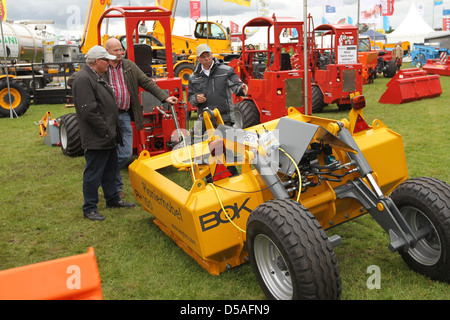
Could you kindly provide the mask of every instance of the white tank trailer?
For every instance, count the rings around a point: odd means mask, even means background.
[[[3,46],[3,41],[6,48],[6,57],[8,61],[16,59],[17,63],[41,63],[43,59],[44,49],[42,39],[39,38],[31,28],[23,24],[14,24],[6,22],[3,22],[3,40],[0,36],[0,57],[3,62],[5,59],[5,54]]]

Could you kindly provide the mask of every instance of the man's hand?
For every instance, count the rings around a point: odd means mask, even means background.
[[[244,96],[247,96],[248,91],[248,87],[247,84],[242,84],[242,88]]]
[[[171,104],[175,104],[179,101],[178,100],[175,96],[171,96],[169,97],[164,101],[169,103]]]
[[[205,98],[204,94],[197,94],[196,96],[198,103],[202,103],[206,102],[206,96]]]

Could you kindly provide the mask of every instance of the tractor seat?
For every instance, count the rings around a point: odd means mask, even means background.
[[[292,68],[290,57],[290,54],[286,52],[287,53],[283,52],[282,54],[281,52],[281,63],[280,70],[283,71],[287,70],[291,70]]]
[[[147,44],[135,43],[134,46],[135,62],[138,67],[148,76],[152,77],[152,66],[151,68],[152,60],[152,50],[151,46]]]

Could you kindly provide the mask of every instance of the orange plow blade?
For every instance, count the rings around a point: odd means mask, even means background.
[[[439,75],[428,75],[425,71],[415,68],[413,69],[407,69],[401,70],[391,79],[387,85],[387,89],[379,99],[379,103],[399,104],[427,98],[439,97],[442,93],[442,90],[439,78]]]
[[[0,300],[98,300],[103,299],[101,287],[101,280],[93,248],[91,246],[87,253],[34,264],[0,271]]]

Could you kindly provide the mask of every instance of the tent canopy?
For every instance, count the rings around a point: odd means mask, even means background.
[[[386,41],[387,38],[386,35],[380,33],[373,30],[369,30],[361,34],[364,35],[369,36],[372,40],[377,41]]]
[[[411,44],[416,43],[423,43],[425,38],[429,33],[434,31],[422,17],[419,13],[417,9],[414,1],[412,1],[410,8],[406,16],[399,26],[391,33],[387,35],[387,39],[388,43],[396,43],[400,41],[409,41]]]

